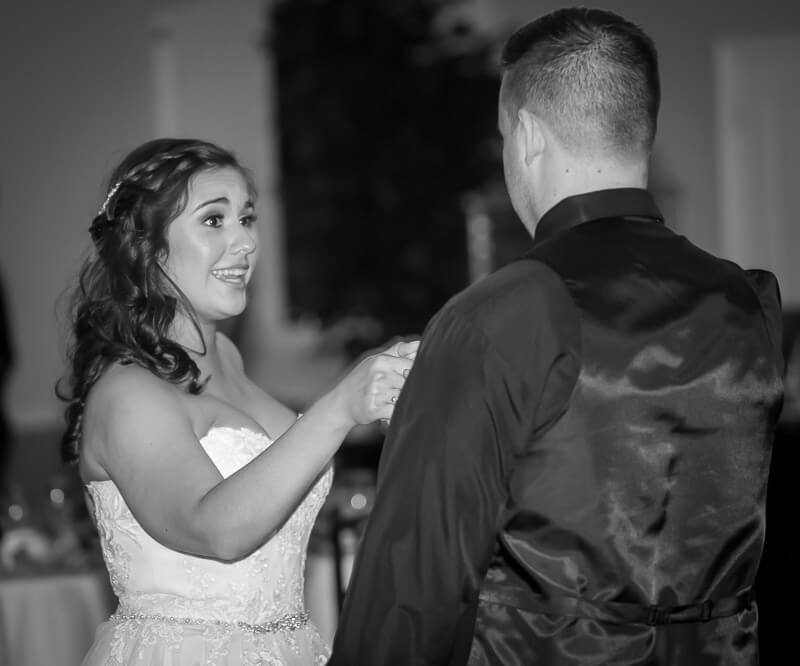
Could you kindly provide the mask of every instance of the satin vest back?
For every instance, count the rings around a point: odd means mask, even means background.
[[[757,664],[757,610],[753,607],[723,618],[699,617],[688,623],[651,622],[617,610],[679,607],[735,598],[751,590],[764,544],[766,491],[772,440],[782,398],[780,353],[763,304],[778,297],[772,274],[746,270],[706,253],[656,221],[618,218],[588,222],[562,231],[535,246],[528,258],[546,265],[560,278],[574,311],[575,327],[568,345],[578,360],[573,388],[554,423],[532,433],[510,479],[511,517],[499,539],[499,546],[483,585],[477,623],[477,643],[500,640],[492,629],[511,622],[531,648],[526,658],[542,664]],[[473,663],[500,663],[480,656],[504,651],[496,642],[490,650],[473,649]],[[688,659],[692,654],[705,654],[701,661]],[[506,600],[508,607],[484,601]]]

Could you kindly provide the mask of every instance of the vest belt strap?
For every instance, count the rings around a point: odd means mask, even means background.
[[[750,608],[755,600],[752,588],[733,596],[686,605],[649,605],[615,602],[591,601],[575,597],[557,597],[548,599],[532,598],[525,594],[509,590],[482,590],[479,596],[480,600],[485,603],[502,605],[537,614],[583,618],[616,624],[642,624],[652,626],[682,623],[705,622],[719,618],[731,616]]]

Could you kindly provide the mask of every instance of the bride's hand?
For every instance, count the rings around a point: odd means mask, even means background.
[[[334,390],[337,395],[338,401],[348,418],[352,420],[353,425],[363,425],[379,420],[386,421],[391,418],[398,397],[416,356],[419,341],[405,342],[400,341],[380,352],[366,356],[353,368]]]
[[[417,353],[420,342],[420,340],[415,340],[411,341],[399,341],[390,346],[384,353],[400,357],[404,357],[413,360],[416,358]]]

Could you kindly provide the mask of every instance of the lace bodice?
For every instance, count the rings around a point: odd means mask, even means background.
[[[330,467],[320,478],[295,511],[274,536],[251,555],[237,562],[227,563],[177,552],[160,544],[147,534],[131,513],[113,481],[90,482],[88,488],[93,504],[104,557],[114,591],[124,608],[135,613],[262,624],[283,616],[303,611],[304,570],[307,546],[313,524],[331,486],[332,472]],[[245,428],[214,427],[199,442],[224,477],[228,477],[271,444],[271,440],[264,435]]]

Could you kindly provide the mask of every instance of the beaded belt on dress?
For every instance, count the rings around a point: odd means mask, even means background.
[[[177,625],[210,625],[233,630],[237,629],[259,634],[264,634],[294,631],[305,627],[309,621],[308,613],[304,611],[286,615],[262,624],[253,624],[242,621],[228,621],[205,618],[179,617],[148,613],[134,612],[127,609],[120,608],[110,617],[110,621],[115,622],[138,620],[154,621]]]

